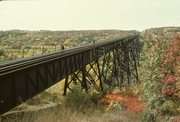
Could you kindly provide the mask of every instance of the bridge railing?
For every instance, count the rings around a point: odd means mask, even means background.
[[[28,99],[43,91],[61,80],[65,78],[64,87],[64,94],[65,96],[68,90],[72,90],[72,83],[80,82],[82,88],[88,91],[92,86],[97,90],[103,92],[105,84],[110,88],[116,86],[121,86],[125,83],[131,83],[134,79],[138,81],[137,65],[139,54],[138,49],[138,45],[139,35],[133,35],[127,37],[108,40],[101,42],[93,44],[76,47],[70,49],[62,50],[50,53],[38,55],[30,57],[23,58],[0,63],[0,113],[3,113],[7,111]]]

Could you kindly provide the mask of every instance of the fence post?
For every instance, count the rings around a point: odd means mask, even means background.
[[[11,59],[10,57],[11,61],[13,59],[12,56],[12,48],[10,51],[11,57],[10,55]]]
[[[56,44],[55,46],[55,52],[56,50]]]
[[[65,49],[64,44],[61,44],[61,50],[64,50]]]
[[[34,51],[34,46],[33,49],[33,57],[34,55],[35,52]]]

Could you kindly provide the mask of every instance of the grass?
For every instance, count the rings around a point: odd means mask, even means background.
[[[8,118],[2,122],[21,122],[19,121],[26,122],[138,122],[140,121],[136,113],[125,113],[116,108],[108,112],[104,112],[98,109],[91,108],[94,110],[92,113],[87,114],[80,111],[74,110],[74,107],[66,107],[61,105],[53,108],[46,109],[35,111],[31,111],[27,113],[20,113],[15,115],[15,117],[10,117],[8,120]]]
[[[141,115],[134,112],[127,112],[125,107],[123,107],[123,104],[118,102],[114,102],[106,104],[98,102],[98,101],[104,97],[102,94],[98,94],[93,92],[87,93],[83,90],[81,90],[79,86],[75,86],[74,88],[73,86],[74,92],[68,92],[67,96],[63,97],[55,92],[54,93],[44,92],[41,94],[35,97],[23,104],[17,109],[13,112],[5,115],[6,116],[1,116],[2,122],[139,122],[141,119]],[[55,105],[50,106],[50,103],[58,103]]]

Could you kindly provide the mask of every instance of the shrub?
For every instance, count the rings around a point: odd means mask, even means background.
[[[153,122],[157,120],[159,117],[172,116],[178,114],[178,107],[180,104],[177,100],[178,98],[178,91],[176,83],[179,77],[177,74],[176,68],[179,64],[180,59],[179,61],[180,40],[177,40],[177,38],[173,39],[175,40],[164,42],[166,41],[162,41],[154,42],[153,45],[146,49],[147,52],[144,53],[143,58],[145,59],[142,66],[141,67],[142,70],[147,72],[143,72],[140,74],[141,76],[142,85],[143,97],[146,102],[145,107],[144,115],[144,119],[147,121]]]
[[[85,90],[81,90],[80,85],[76,84],[78,85],[74,85],[73,90],[73,92],[69,92],[65,98],[65,106],[72,109],[73,110],[85,113],[91,113],[96,109],[98,108],[96,107],[100,107],[96,105],[97,100],[100,99],[101,95],[93,93],[92,94],[88,94]]]

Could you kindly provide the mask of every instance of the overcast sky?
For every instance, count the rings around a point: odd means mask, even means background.
[[[0,30],[22,29],[25,30],[82,30],[97,29],[95,30],[104,29],[116,29],[125,30],[131,29],[142,30],[148,28],[166,26],[180,26],[180,0],[18,0],[14,1],[13,0],[9,1],[0,1]]]

